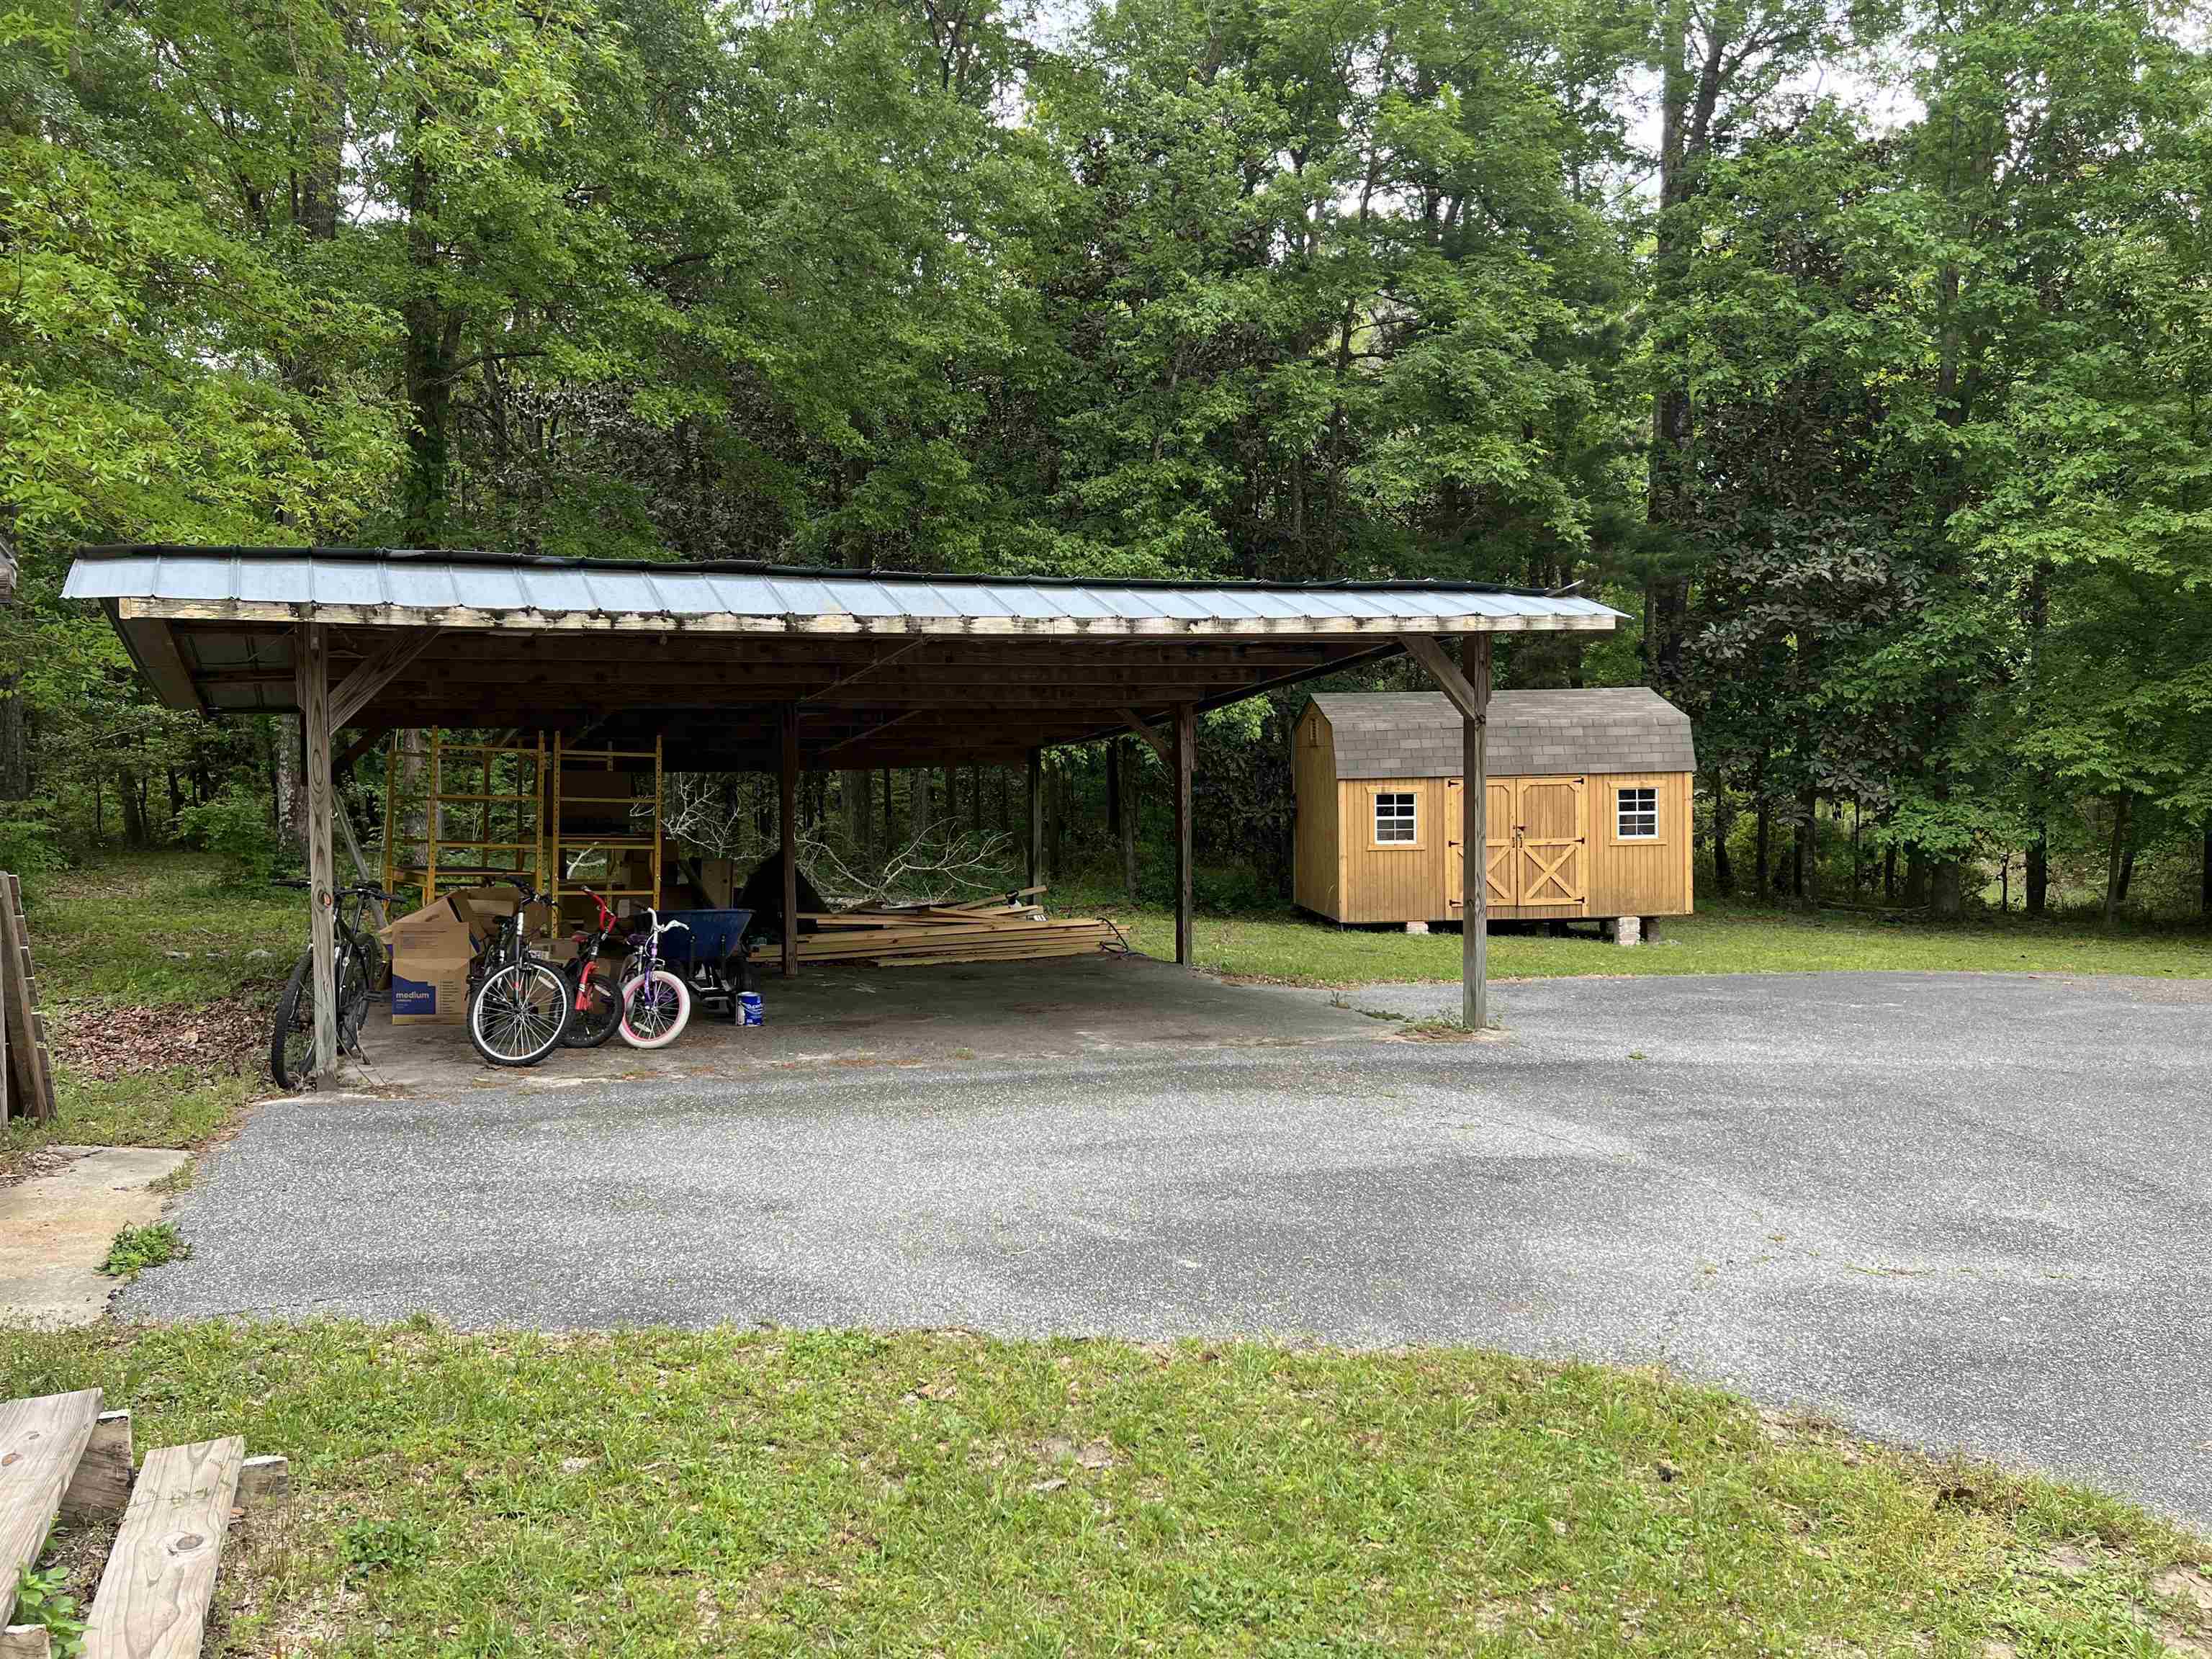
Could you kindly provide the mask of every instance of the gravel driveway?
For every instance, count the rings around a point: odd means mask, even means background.
[[[2079,1476],[2212,1528],[2212,983],[1966,975],[1844,975],[1539,981],[1501,988],[1510,1041],[1427,1042],[1342,1035],[1297,1046],[1190,1048],[921,1066],[802,1066],[753,1076],[459,1091],[440,1099],[289,1101],[262,1107],[176,1211],[196,1253],[125,1293],[126,1316],[340,1313],[387,1319],[426,1308],[462,1325],[602,1326],[645,1321],[963,1326],[1001,1333],[1270,1334],[1360,1344],[1459,1340],[1539,1353],[1661,1362],[1769,1401],[1821,1408],[1864,1431]],[[1375,987],[1347,999],[1376,1012],[1433,1012],[1453,990]],[[1253,990],[1249,996],[1327,1004],[1322,993]]]

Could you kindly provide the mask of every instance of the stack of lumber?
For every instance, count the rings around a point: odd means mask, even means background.
[[[834,913],[803,913],[798,955],[802,962],[873,962],[885,967],[1019,960],[1097,953],[1101,949],[1126,950],[1126,945],[1110,921],[1087,918],[1049,919],[1032,900],[1045,890],[1036,886],[999,897],[959,904],[857,909]]]

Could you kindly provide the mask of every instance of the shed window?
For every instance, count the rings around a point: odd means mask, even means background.
[[[1410,792],[1377,792],[1374,797],[1374,839],[1376,845],[1412,845],[1417,842],[1416,795]]]
[[[1654,787],[1622,787],[1617,791],[1617,838],[1623,841],[1656,839],[1659,834],[1656,790]]]

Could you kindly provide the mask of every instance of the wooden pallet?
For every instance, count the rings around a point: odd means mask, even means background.
[[[121,1515],[121,1522],[88,1614],[83,1659],[191,1659],[199,1654],[229,1522],[283,1498],[289,1489],[289,1464],[283,1456],[246,1457],[240,1437],[154,1449],[133,1480],[131,1426],[128,1411],[103,1412],[100,1390],[0,1401],[0,1659],[50,1659],[49,1635],[42,1626],[8,1625],[22,1573],[37,1564],[56,1515],[76,1522]]]
[[[833,913],[802,913],[801,922],[812,925],[798,940],[801,962],[873,962],[884,966],[919,966],[934,963],[1025,960],[1127,948],[1117,930],[1107,921],[1088,918],[1051,919],[1031,900],[1045,890],[1038,886],[992,899],[949,905],[869,908]]]
[[[18,878],[13,873],[0,872],[0,1122],[14,1116],[49,1122],[55,1114],[55,1093],[50,1050],[40,1000]]]

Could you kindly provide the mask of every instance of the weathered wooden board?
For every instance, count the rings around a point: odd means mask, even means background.
[[[0,872],[0,1018],[7,1026],[4,1069],[0,1069],[0,1093],[8,1103],[0,1117],[11,1114],[40,1121],[51,1121],[56,1108],[52,1066],[18,879],[13,873]]]
[[[59,1505],[64,1518],[76,1520],[118,1514],[126,1504],[131,1480],[133,1452],[131,1418],[127,1409],[100,1413]]]
[[[51,1659],[52,1650],[47,1629],[42,1626],[14,1626],[0,1629],[0,1659]]]
[[[237,1495],[245,1450],[241,1437],[154,1450],[147,1456],[93,1602],[85,1638],[84,1659],[194,1659],[201,1652],[225,1533]]]
[[[64,1492],[91,1437],[100,1409],[101,1391],[95,1389],[0,1402],[0,1624],[12,1610],[22,1571],[36,1564]]]

